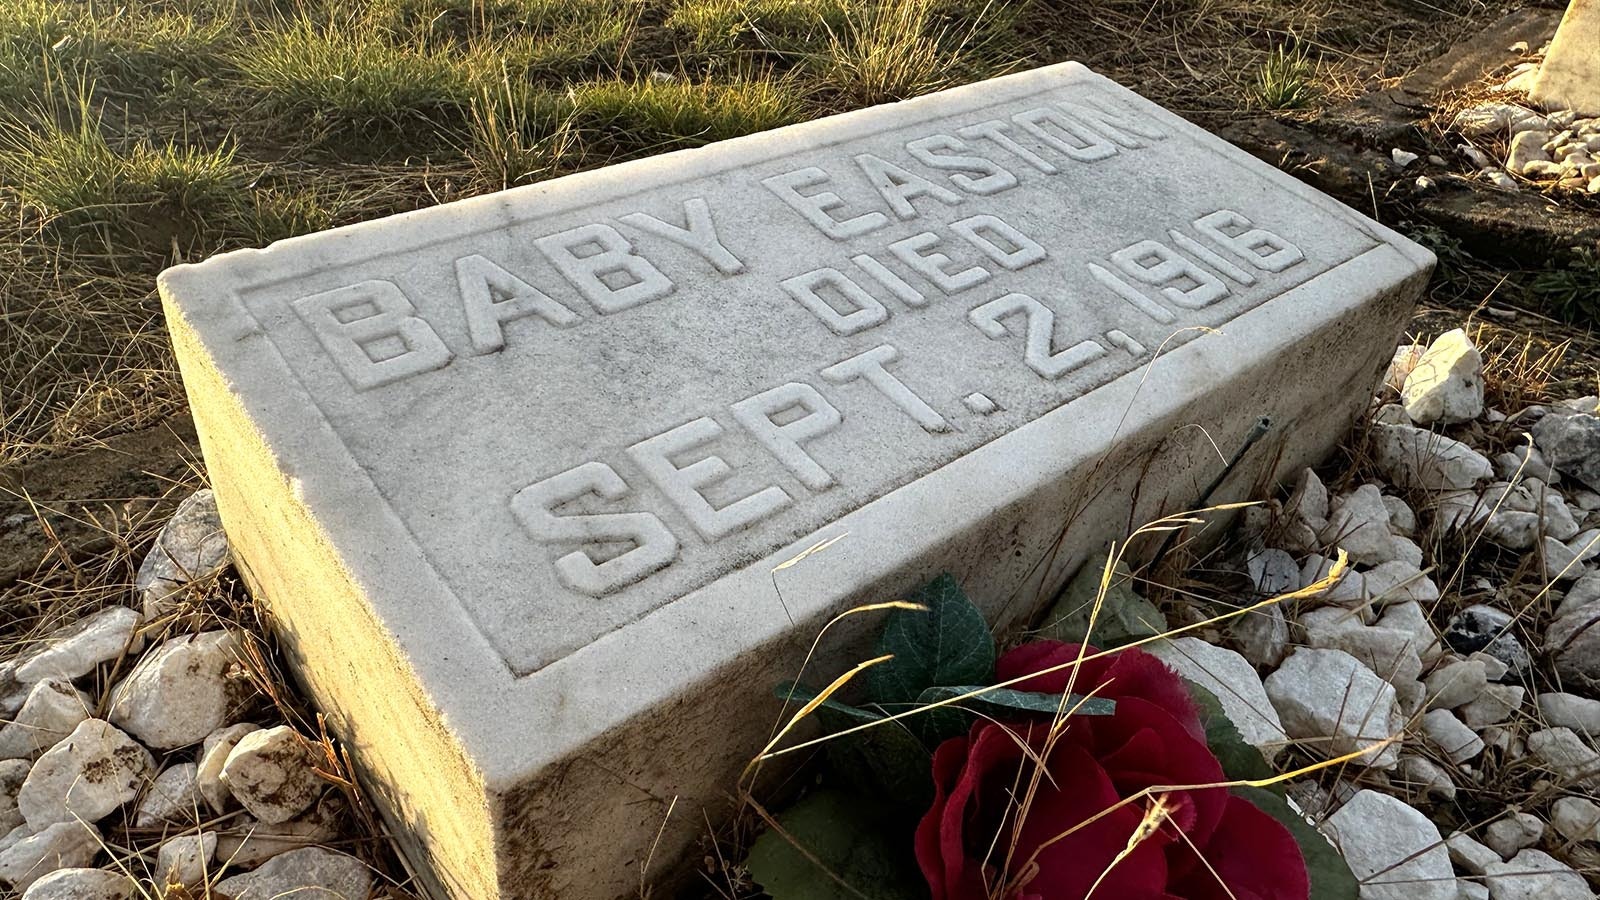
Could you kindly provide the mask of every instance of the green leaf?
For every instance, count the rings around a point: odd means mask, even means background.
[[[1232,788],[1233,794],[1247,800],[1286,826],[1298,844],[1307,867],[1311,887],[1309,900],[1356,900],[1359,893],[1359,883],[1342,857],[1319,831],[1293,810],[1286,799],[1265,789],[1244,786]]]
[[[1207,745],[1222,765],[1224,773],[1229,780],[1259,780],[1269,778],[1276,774],[1258,749],[1245,741],[1235,725],[1226,714],[1219,699],[1208,688],[1188,679],[1183,680],[1201,710]]]
[[[933,802],[932,755],[928,746],[901,721],[892,721],[830,740],[824,744],[829,772],[861,795],[875,797],[886,805],[886,813],[897,818],[899,827],[908,833]]]
[[[776,900],[926,900],[928,893],[913,856],[909,830],[886,827],[879,805],[837,790],[824,789],[814,792],[775,817],[789,837],[770,829],[756,840],[745,862],[753,880]]]
[[[1060,709],[1075,715],[1112,715],[1115,710],[1115,701],[1103,698],[1085,698],[1076,694],[1069,695],[1063,709],[1059,693],[1027,692],[1004,688],[986,688],[980,685],[957,686],[937,686],[926,689],[918,698],[918,703],[924,705],[979,691],[985,692],[956,705],[971,707],[978,706],[988,707],[991,714],[996,707],[1003,712],[1007,710],[1054,715]]]
[[[868,693],[872,701],[881,705],[911,703],[928,687],[940,684],[983,683],[992,679],[995,660],[995,643],[983,617],[948,573],[942,575],[906,599],[925,605],[927,610],[897,610],[889,616],[879,642],[880,654],[893,654],[893,658],[868,670]]]
[[[1086,562],[1064,589],[1046,617],[1040,636],[1073,643],[1091,643],[1103,649],[1118,647],[1168,631],[1166,619],[1156,607],[1133,590],[1131,574],[1124,564],[1119,563],[1112,574],[1102,607],[1090,635],[1091,617],[1108,557],[1103,554]]]
[[[830,732],[842,730],[852,724],[874,721],[883,718],[882,714],[848,705],[830,698],[820,704],[816,713],[821,720],[823,711],[836,714],[849,722],[836,728],[824,720],[825,730]],[[803,684],[788,681],[778,683],[774,688],[773,692],[776,697],[789,703],[793,708],[790,715],[815,698],[819,692]]]

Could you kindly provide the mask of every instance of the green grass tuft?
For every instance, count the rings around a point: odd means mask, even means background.
[[[824,48],[830,36],[846,27],[853,7],[859,0],[681,0],[668,16],[665,25],[690,34],[696,49],[705,52],[725,51],[751,45],[779,51],[817,52]]]
[[[792,78],[741,78],[724,82],[691,83],[679,77],[632,81],[616,80],[576,85],[571,90],[574,123],[586,135],[593,134],[626,151],[658,151],[678,146],[695,146],[794,123],[805,116],[804,99]]]
[[[1252,98],[1263,108],[1277,110],[1303,109],[1312,106],[1319,96],[1315,66],[1308,57],[1304,48],[1297,46],[1293,50],[1280,44],[1260,66],[1250,93]]]

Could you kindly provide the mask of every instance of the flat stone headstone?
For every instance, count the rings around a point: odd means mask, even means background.
[[[273,610],[299,673],[361,762],[373,794],[427,877],[457,898],[612,898],[671,870],[714,820],[779,714],[773,683],[793,676],[820,627],[849,606],[899,596],[944,570],[956,575],[1000,628],[1028,622],[1085,556],[1156,516],[1193,507],[1252,431],[1261,438],[1211,500],[1234,498],[1261,479],[1321,458],[1369,398],[1434,261],[1427,251],[1080,66],[1067,64],[220,257],[165,272],[160,287],[220,510],[242,572]],[[863,655],[879,620],[860,615],[830,633],[805,677],[825,682]]]
[[[1571,0],[1530,90],[1530,99],[1547,109],[1574,109],[1584,116],[1600,116],[1600,0]]]

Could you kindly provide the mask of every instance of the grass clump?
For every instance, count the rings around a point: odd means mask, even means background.
[[[713,52],[753,45],[779,51],[814,51],[822,49],[830,36],[848,27],[853,0],[681,0],[668,15],[665,25],[688,34],[697,50]]]
[[[577,149],[576,135],[572,127],[572,105],[566,95],[543,89],[503,71],[499,84],[483,84],[473,99],[470,124],[470,144],[467,151],[480,184],[488,190],[499,190],[530,182],[555,172]]]
[[[105,225],[127,233],[175,215],[195,219],[234,215],[242,201],[244,180],[230,147],[208,149],[174,143],[159,145],[141,139],[119,149],[106,140],[100,118],[83,109],[74,127],[46,121],[29,128],[10,126],[0,131],[0,167],[20,203],[46,220],[73,225]]]
[[[274,113],[291,115],[333,132],[446,118],[464,109],[472,93],[474,73],[471,59],[425,49],[417,44],[398,44],[380,30],[354,21],[319,23],[303,16],[251,46],[238,61],[246,80]]]
[[[1543,270],[1529,282],[1529,292],[1541,307],[1549,310],[1564,321],[1575,322],[1600,323],[1600,257],[1590,248],[1576,247],[1563,266]]]
[[[725,82],[693,83],[678,77],[654,78],[636,81],[614,80],[576,85],[571,91],[574,124],[586,135],[597,135],[625,152],[662,150],[675,146],[696,146],[794,123],[805,116],[804,100],[791,78],[741,78]]]
[[[1312,106],[1318,97],[1316,69],[1303,48],[1298,46],[1292,49],[1280,44],[1259,66],[1251,92],[1252,99],[1263,108],[1274,110],[1297,110]]]
[[[1015,5],[984,3],[975,8],[936,0],[905,0],[901,2],[859,6],[840,29],[829,34],[828,48],[814,61],[824,85],[849,105],[873,105],[921,95],[997,74],[1007,67],[1009,29]]]

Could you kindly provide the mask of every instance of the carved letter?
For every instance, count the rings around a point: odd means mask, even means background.
[[[631,244],[612,227],[602,224],[592,224],[537,238],[534,242],[569,282],[602,314],[616,313],[668,295],[675,289],[673,283],[648,260],[634,252]],[[627,280],[613,287],[616,276]],[[593,248],[592,252],[579,254],[579,249]]]
[[[818,167],[808,167],[762,179],[762,184],[824,234],[836,240],[844,240],[868,233],[887,224],[889,220],[882,212],[872,211],[844,220],[836,220],[827,211],[844,206],[844,201],[835,193],[826,191],[811,195],[800,194],[797,188],[821,185],[831,180],[826,172]]]
[[[1006,125],[997,119],[957,129],[962,137],[974,138],[981,137],[986,138],[1046,174],[1054,174],[1059,170],[1055,165],[1022,145],[1005,133]]]
[[[640,212],[619,216],[619,221],[651,234],[664,238],[687,248],[701,255],[723,274],[736,274],[744,270],[744,264],[722,244],[717,236],[708,204],[703,198],[690,198],[684,202],[687,229]]]
[[[599,564],[580,549],[559,557],[554,564],[559,580],[572,590],[599,598],[639,581],[672,563],[678,557],[679,542],[655,514],[638,512],[557,516],[553,511],[561,505],[591,493],[609,501],[620,500],[630,493],[627,484],[610,466],[596,462],[589,462],[521,489],[510,500],[514,518],[539,542],[562,545],[631,542],[632,548]]]
[[[889,312],[885,306],[847,276],[835,269],[826,267],[781,280],[780,284],[794,299],[811,312],[836,334],[843,336],[856,333],[876,326],[889,319]],[[841,313],[823,297],[821,291],[825,288],[830,288],[855,307],[850,313]]]
[[[831,383],[842,384],[857,380],[863,380],[876,389],[930,433],[941,433],[951,430],[947,421],[907,386],[884,368],[884,364],[898,359],[898,351],[893,346],[884,344],[822,370],[821,375]]]
[[[1162,294],[1179,306],[1188,309],[1199,309],[1229,295],[1230,291],[1225,282],[1156,241],[1146,240],[1115,252],[1110,257],[1123,272],[1147,284],[1154,285],[1166,285],[1185,279],[1194,283],[1189,287],[1169,286],[1162,288]]]
[[[917,212],[911,200],[920,196],[930,196],[948,205],[954,205],[962,202],[959,195],[923,177],[871,154],[861,153],[853,158],[872,185],[901,219],[915,218]]]
[[[983,157],[963,155],[951,155],[937,151],[962,151],[967,149],[964,143],[952,136],[938,134],[910,142],[905,147],[914,158],[931,168],[954,172],[949,177],[950,181],[967,192],[978,195],[990,195],[1015,186],[1018,182],[1016,176],[996,163]],[[978,173],[984,177],[975,178],[963,173]]]
[[[1098,98],[1082,97],[1075,101],[1065,101],[1057,104],[1074,118],[1124,147],[1136,149],[1147,145],[1138,138],[1161,140],[1167,136],[1165,131],[1148,120],[1141,119],[1129,111],[1117,108],[1109,102]]]
[[[427,322],[416,316],[413,305],[393,282],[372,280],[311,295],[292,302],[297,315],[312,331],[352,386],[361,391],[382,386],[414,375],[442,368],[453,359],[450,351]]]
[[[484,354],[500,351],[506,346],[502,323],[535,314],[554,326],[563,327],[575,324],[580,318],[576,313],[481,255],[474,254],[455,260],[455,269],[472,348],[475,353]]]
[[[1012,120],[1043,142],[1071,158],[1081,161],[1094,161],[1114,155],[1119,151],[1114,144],[1077,122],[1054,110],[1047,108],[1037,108],[1014,115]],[[1060,135],[1045,127],[1047,123],[1054,126]],[[1077,143],[1067,138],[1072,138],[1081,143]]]
[[[801,444],[835,429],[843,421],[840,413],[811,386],[803,383],[791,382],[734,403],[732,409],[735,418],[800,481],[813,491],[821,491],[835,483],[835,478],[804,450]],[[805,414],[781,425],[773,421],[773,416],[796,407],[804,408]]]
[[[992,276],[989,271],[979,266],[974,266],[953,274],[946,269],[953,261],[942,252],[922,253],[940,242],[940,238],[932,232],[924,232],[889,244],[889,250],[904,263],[926,277],[943,291],[954,294],[971,288],[988,280]]]
[[[987,214],[980,214],[953,223],[950,228],[1006,269],[1015,271],[1045,259],[1047,254],[1042,246],[996,216]],[[1008,250],[995,243],[989,235],[999,236],[1015,248]]]
[[[719,456],[709,454],[681,467],[672,461],[673,457],[705,445],[723,433],[723,428],[712,419],[701,417],[628,447],[628,454],[647,476],[685,515],[706,541],[715,541],[775,513],[792,501],[787,493],[778,486],[769,486],[718,509],[712,506],[699,490],[722,480],[732,471],[730,465]]]

